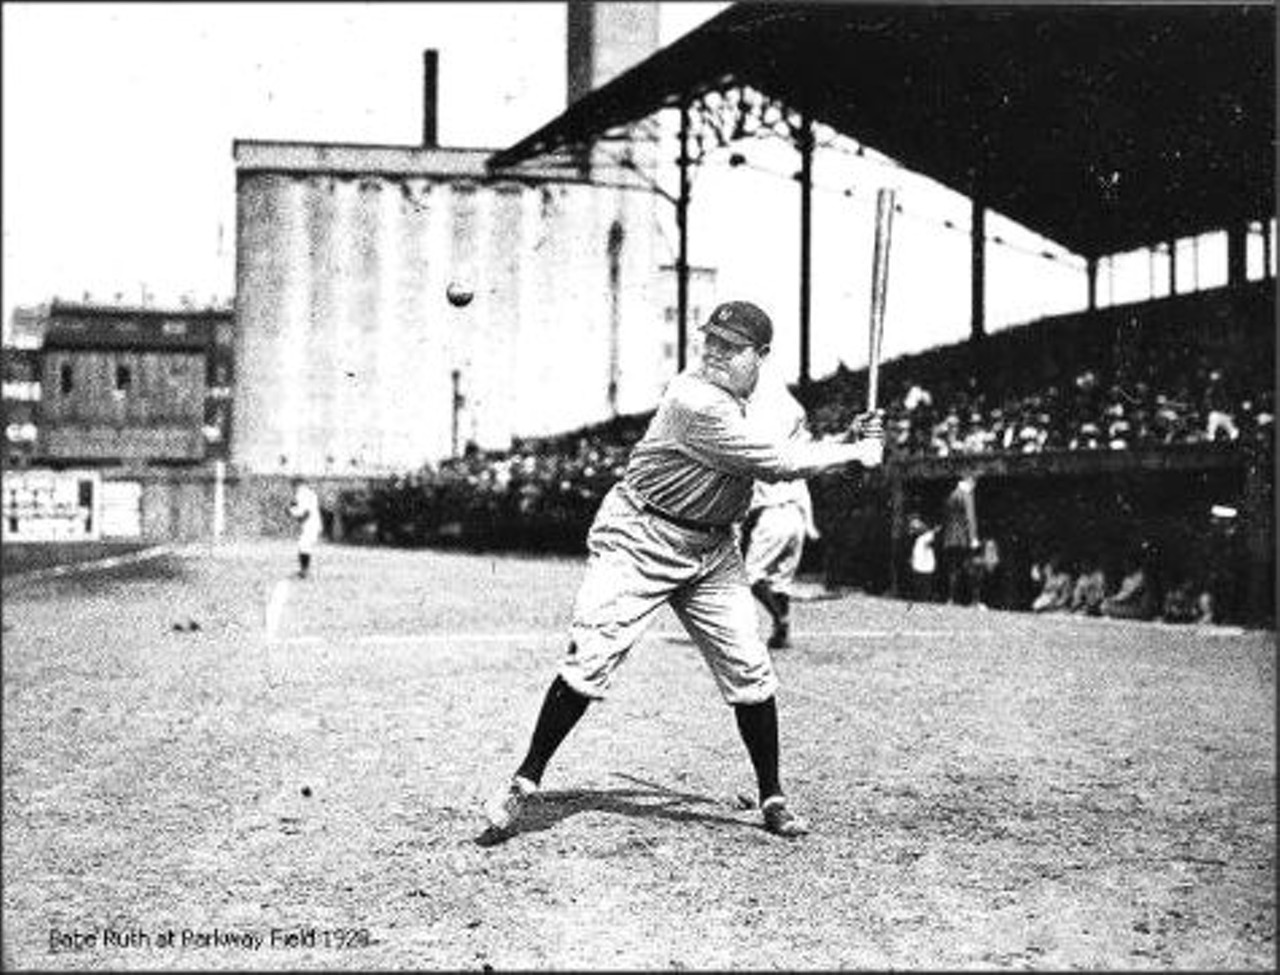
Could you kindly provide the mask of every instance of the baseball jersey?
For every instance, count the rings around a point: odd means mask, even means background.
[[[301,523],[299,539],[303,544],[317,542],[321,533],[321,515],[318,497],[314,489],[306,484],[301,484],[296,489],[293,502],[290,508],[290,514]]]
[[[760,384],[747,405],[746,412],[749,421],[773,429],[778,438],[807,440],[811,439],[807,425],[807,417],[803,407],[780,380]],[[799,505],[808,524],[812,519],[812,501],[806,482],[803,477],[779,481],[756,480],[749,509],[755,510],[789,503]]]
[[[668,385],[648,429],[633,450],[622,482],[641,500],[672,516],[711,525],[726,525],[741,520],[747,513],[755,480],[778,481],[810,476],[832,466],[862,460],[868,455],[869,444],[782,439],[771,425],[747,418],[744,401],[705,378],[697,367],[677,375]]]

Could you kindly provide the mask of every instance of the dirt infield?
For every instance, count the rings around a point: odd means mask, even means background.
[[[552,765],[530,826],[502,846],[480,847],[480,801],[516,764],[561,646],[580,562],[333,547],[318,551],[316,579],[292,581],[293,547],[287,542],[198,547],[89,573],[4,581],[3,933],[6,967],[48,969],[671,969],[956,968],[1275,969],[1275,634],[1055,619],[848,596],[796,604],[795,648],[779,655],[784,782],[817,831],[798,843],[771,837],[736,797],[753,789],[746,753],[697,653],[665,612],[626,664],[611,699],[591,710]]]

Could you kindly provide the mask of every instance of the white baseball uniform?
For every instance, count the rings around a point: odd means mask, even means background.
[[[765,580],[774,592],[790,594],[803,554],[806,537],[816,537],[811,496],[805,479],[772,482],[759,480],[755,483],[749,512],[754,518],[745,555],[745,565],[749,584]],[[748,404],[748,416],[759,423],[773,427],[781,438],[808,440],[807,418],[802,406],[780,381],[761,388]]]
[[[321,534],[322,520],[318,497],[314,489],[306,483],[301,483],[296,487],[289,513],[299,522],[298,549],[299,554],[311,554]]]
[[[830,467],[879,456],[878,444],[866,441],[851,444],[792,440],[777,436],[776,429],[747,419],[744,401],[709,380],[696,367],[679,374],[669,384],[644,436],[633,450],[623,478],[605,497],[588,533],[588,564],[573,610],[570,645],[559,674],[572,689],[589,698],[604,698],[614,673],[663,603],[669,603],[707,661],[722,696],[728,704],[752,704],[772,697],[778,683],[768,653],[758,635],[756,616],[735,529],[747,511],[755,480],[776,481],[808,476]]]

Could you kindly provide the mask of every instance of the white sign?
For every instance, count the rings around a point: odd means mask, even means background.
[[[99,510],[101,496],[99,475],[95,472],[28,470],[13,471],[5,470],[2,481],[3,505],[3,539],[7,542],[40,541],[82,541],[95,540],[100,537]]]
[[[104,481],[101,486],[101,535],[106,538],[136,538],[141,536],[142,484],[134,481]]]

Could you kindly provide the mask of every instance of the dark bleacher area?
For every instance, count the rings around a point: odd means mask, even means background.
[[[1019,455],[1022,471],[1042,476],[983,478],[979,496],[1007,556],[994,606],[1027,609],[1035,595],[1031,570],[1051,556],[1105,565],[1113,589],[1132,551],[1159,552],[1167,575],[1184,575],[1206,543],[1197,521],[1212,501],[1240,503],[1245,481],[1234,468],[1199,469],[1184,459],[1177,474],[1152,474],[1150,458],[1194,449],[1272,455],[1275,370],[1274,282],[1270,279],[1233,292],[1225,289],[1045,319],[983,337],[978,347],[965,341],[886,362],[881,373],[891,461],[904,463],[931,457],[957,473],[977,459]],[[591,518],[648,423],[651,411],[549,437],[525,439],[500,452],[469,450],[464,456],[344,497],[344,536],[388,543],[580,554]],[[890,535],[890,500],[883,471],[863,479],[827,476],[811,482],[824,539],[809,548],[803,569],[823,573],[828,582],[880,592],[894,588],[896,553]],[[840,369],[799,391],[816,435],[839,433],[866,404],[867,371]],[[1117,470],[1112,456],[1104,473],[1058,474],[1053,459],[1127,452],[1145,456],[1141,471]],[[907,463],[905,504],[928,519],[950,484],[934,470],[931,479],[916,476]]]
[[[1086,450],[1271,437],[1274,412],[1274,282],[1266,280],[1234,295],[1223,289],[1075,315],[1048,318],[984,337],[977,357],[968,341],[885,362],[880,378],[894,453],[941,456],[1002,451]],[[866,369],[844,370],[811,385],[804,398],[816,433],[841,431],[866,402]],[[1213,409],[1226,414],[1227,419],[1209,425]]]

